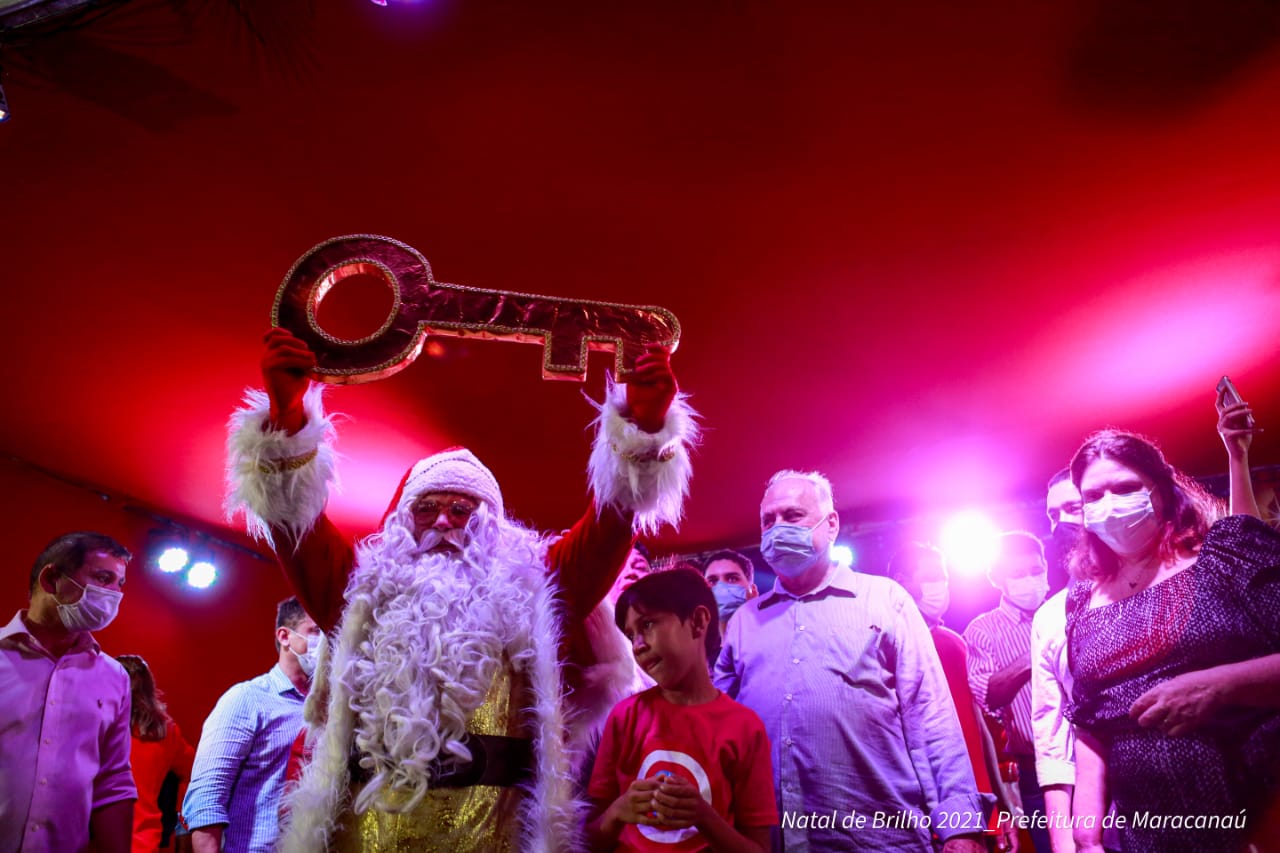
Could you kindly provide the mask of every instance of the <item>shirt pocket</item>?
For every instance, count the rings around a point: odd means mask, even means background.
[[[888,696],[893,692],[892,675],[885,658],[887,637],[879,626],[872,625],[841,631],[830,638],[827,654],[824,659],[824,667],[834,675],[840,688],[863,695]]]

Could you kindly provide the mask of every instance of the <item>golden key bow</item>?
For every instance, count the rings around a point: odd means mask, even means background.
[[[277,292],[272,311],[272,324],[286,329],[307,343],[317,357],[316,379],[341,384],[369,382],[392,375],[410,364],[420,353],[428,335],[469,337],[543,344],[543,379],[586,380],[588,350],[614,350],[617,377],[623,382],[648,343],[660,343],[675,351],[681,330],[676,315],[665,309],[476,288],[434,281],[427,259],[410,246],[380,235],[350,235],[326,240],[302,256],[292,267]],[[371,275],[382,279],[391,288],[395,302],[386,320],[376,332],[358,339],[341,339],[326,332],[317,322],[317,308],[327,292],[342,279],[355,275]]]

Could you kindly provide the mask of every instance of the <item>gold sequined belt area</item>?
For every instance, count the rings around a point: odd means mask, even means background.
[[[467,733],[461,740],[473,756],[470,761],[458,763],[433,762],[431,788],[464,788],[477,785],[505,787],[518,787],[533,781],[534,759],[531,739],[504,736]],[[370,777],[369,772],[360,767],[357,760],[353,758],[350,768],[353,784],[364,784]]]
[[[338,819],[338,827],[329,847],[330,853],[514,853],[518,850],[520,806],[528,795],[519,788],[477,785],[466,788],[428,790],[421,802],[409,812],[388,812],[373,808],[356,816],[348,805]],[[409,794],[394,792],[387,794],[393,808],[406,801]],[[353,786],[352,799],[358,794],[359,786]]]

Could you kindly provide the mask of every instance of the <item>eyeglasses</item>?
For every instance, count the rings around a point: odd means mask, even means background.
[[[444,507],[435,500],[426,500],[414,504],[411,511],[415,514],[428,516],[433,520],[439,517],[442,511],[446,512],[450,520],[457,523],[465,523],[476,510],[476,504],[462,501],[455,501]]]

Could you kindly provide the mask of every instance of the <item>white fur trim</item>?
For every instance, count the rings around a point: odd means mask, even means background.
[[[697,414],[687,402],[687,394],[678,394],[668,410],[662,430],[649,434],[626,418],[626,384],[614,384],[610,377],[604,403],[597,406],[600,413],[595,422],[597,430],[588,467],[589,481],[600,508],[610,505],[621,512],[633,514],[633,528],[640,533],[653,534],[664,524],[678,526],[692,473],[689,451],[699,441]]]
[[[325,414],[322,403],[323,386],[314,382],[303,397],[307,424],[295,434],[269,427],[269,399],[265,392],[254,389],[246,390],[242,407],[234,412],[228,424],[226,477],[227,495],[224,506],[228,519],[244,513],[247,530],[257,539],[272,542],[271,527],[286,529],[296,543],[311,528],[327,502],[329,492],[337,483],[332,444],[335,433],[332,421]],[[279,470],[281,462],[303,459],[313,453],[313,458],[293,468]]]
[[[563,710],[558,651],[560,640],[559,625],[563,614],[548,582],[539,591],[534,612],[536,616],[532,631],[535,655],[530,671],[530,685],[534,698],[534,751],[537,758],[536,778],[521,809],[522,849],[539,853],[571,853],[585,849],[579,828],[584,824],[585,806],[574,798],[575,780],[571,756],[565,740],[566,720]]]
[[[630,643],[614,622],[613,605],[606,599],[599,603],[583,621],[583,629],[595,663],[582,668],[579,688],[568,697],[572,708],[572,720],[569,732],[571,745],[575,751],[575,763],[591,758],[588,745],[602,733],[609,713],[618,702],[635,692],[638,671]],[[591,768],[580,766],[578,770],[581,775]],[[579,749],[586,755],[578,754]]]
[[[363,640],[369,622],[370,608],[365,602],[359,602],[346,610],[331,664],[327,657],[327,643],[322,654],[305,708],[306,721],[311,728],[308,737],[315,740],[314,751],[297,785],[288,796],[288,815],[276,849],[282,853],[309,853],[326,850],[350,795],[350,777],[349,762],[356,717],[350,707],[348,692],[340,679],[333,679],[333,672],[346,671],[353,653]],[[316,716],[327,703],[327,720],[318,720]]]
[[[495,476],[467,449],[456,449],[438,453],[423,459],[414,465],[404,486],[399,506],[411,505],[423,494],[434,492],[455,492],[488,502],[499,516],[504,514],[503,498]]]

